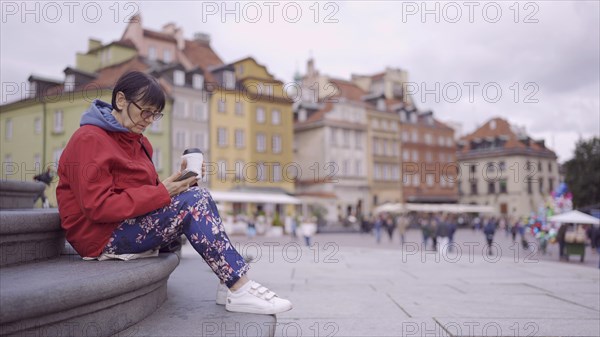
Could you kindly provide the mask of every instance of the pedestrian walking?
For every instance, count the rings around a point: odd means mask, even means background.
[[[488,249],[488,255],[492,255],[492,248],[494,235],[497,227],[497,224],[495,218],[491,217],[487,222],[484,227],[484,234],[486,238]]]

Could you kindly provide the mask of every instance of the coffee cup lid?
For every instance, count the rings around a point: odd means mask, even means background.
[[[189,148],[185,150],[184,149],[183,155],[189,154],[192,153],[202,153],[202,151],[198,148]]]

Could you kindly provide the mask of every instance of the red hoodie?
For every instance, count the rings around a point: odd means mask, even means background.
[[[113,231],[123,220],[139,216],[168,205],[171,199],[166,187],[160,182],[153,164],[148,156],[152,157],[152,147],[146,138],[139,134],[124,132],[112,132],[93,125],[83,125],[74,133],[61,156],[58,169],[59,181],[56,192],[62,228],[66,231],[66,238],[82,257],[95,257],[101,254]],[[144,152],[143,144],[149,155]]]

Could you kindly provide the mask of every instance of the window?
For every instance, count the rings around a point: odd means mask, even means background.
[[[348,176],[349,174],[349,167],[350,165],[349,160],[344,160],[342,164],[342,172],[343,176]]]
[[[164,49],[163,52],[163,61],[166,63],[170,63],[172,60],[171,51],[167,49]]]
[[[360,131],[355,131],[355,148],[357,149],[361,149],[363,148],[362,139],[362,135]]]
[[[217,131],[217,142],[218,146],[222,147],[226,147],[227,145],[227,129],[225,128],[218,128]]]
[[[402,152],[402,157],[403,161],[407,162],[410,161],[410,151],[406,149],[405,148]]]
[[[265,163],[261,162],[257,164],[257,180],[260,181],[266,181],[266,175],[267,177]]]
[[[235,105],[235,114],[238,115],[243,115],[243,107],[242,102],[236,102]]]
[[[230,71],[225,71],[223,74],[223,79],[224,87],[229,90],[231,90],[235,88],[235,76],[234,72]]]
[[[410,114],[410,119],[411,123],[416,124],[418,119],[417,113],[415,112]]]
[[[281,153],[282,151],[282,143],[281,136],[279,135],[275,135],[273,136],[272,137],[272,152],[275,153]]]
[[[156,60],[157,56],[157,52],[155,47],[151,46],[148,49],[148,56],[149,60]]]
[[[337,129],[333,128],[331,128],[330,137],[331,138],[330,141],[332,146],[336,146],[337,144]]]
[[[402,141],[404,142],[408,142],[410,139],[410,135],[408,131],[402,131]]]
[[[257,107],[256,112],[256,119],[257,123],[265,123],[266,118],[265,113],[265,109],[262,107]]]
[[[426,161],[428,162],[432,162],[433,161],[433,157],[431,152],[427,151],[425,157],[426,157]]]
[[[549,186],[548,193],[552,193],[554,189],[554,182],[553,178],[549,178],[548,180]]]
[[[503,193],[506,194],[507,192],[507,180],[505,179],[501,179],[499,182],[499,193]]]
[[[440,136],[438,138],[438,144],[439,146],[443,146],[445,145],[445,141],[444,137]]]
[[[178,148],[186,148],[187,143],[186,140],[187,136],[186,132],[182,130],[179,130],[175,132],[175,147]]]
[[[243,64],[240,64],[239,66],[238,64],[237,71],[239,75],[243,75],[244,73],[244,69]]]
[[[407,113],[406,111],[402,111],[400,114],[400,117],[401,123],[405,123],[407,120]]]
[[[42,121],[40,117],[36,117],[34,121],[34,130],[35,134],[40,134],[42,131]]]
[[[392,167],[392,179],[395,181],[399,181],[400,179],[400,170],[399,166],[395,165],[393,166]]]
[[[185,84],[185,74],[183,71],[179,70],[175,70],[173,73],[173,80],[175,85],[180,86],[184,86]]]
[[[282,179],[282,175],[281,166],[279,163],[275,163],[272,165],[273,175],[273,181],[276,182],[280,182]]]
[[[419,160],[419,154],[417,150],[413,150],[412,153],[412,158],[413,162],[418,162]]]
[[[37,167],[41,167],[41,155],[38,153],[37,152],[34,156],[34,164],[36,167],[36,171],[37,169]]]
[[[381,172],[381,168],[380,164],[374,164],[374,175],[376,180],[380,180],[382,175]]]
[[[418,143],[418,134],[417,130],[412,130],[412,134],[411,137],[412,135],[411,141],[416,143],[417,141]]]
[[[199,89],[199,90],[203,89],[203,85],[204,79],[202,75],[198,74],[193,74],[192,79],[192,87],[195,89]]]
[[[202,149],[206,149],[207,147],[205,140],[205,135],[204,135],[201,133],[195,133],[194,136],[194,146],[202,150]]]
[[[75,75],[73,74],[68,74],[67,76],[66,74],[64,85],[64,91],[66,92],[73,91],[75,87]]]
[[[174,114],[178,117],[183,118],[187,117],[187,101],[179,99],[175,101]]]
[[[205,121],[207,120],[207,116],[206,111],[204,105],[204,103],[199,102],[195,102],[193,107],[194,111],[194,119],[198,121]]]
[[[235,132],[235,147],[238,148],[242,148],[245,146],[244,131],[243,129],[236,129]]]
[[[266,135],[263,133],[257,133],[256,136],[256,148],[257,152],[265,152],[266,150]]]
[[[218,169],[217,167],[218,174],[218,178],[222,181],[224,181],[226,178],[226,164],[225,160],[221,160],[223,159],[217,161]]]
[[[542,172],[542,165],[541,161],[538,161],[538,172]]]
[[[502,172],[506,170],[506,163],[504,161],[500,161],[499,163],[499,167],[501,171]]]
[[[59,133],[64,131],[63,118],[63,112],[62,110],[58,110],[54,112],[54,131],[55,133]]]
[[[360,160],[356,160],[355,163],[355,176],[359,177],[362,176],[362,165]]]
[[[492,182],[488,182],[488,194],[493,194],[497,193],[495,191],[495,182],[491,181]]]
[[[539,181],[539,193],[542,194],[544,193],[543,179],[540,178],[538,181]]]
[[[12,119],[6,119],[5,128],[5,139],[7,140],[11,140],[13,135],[13,126]]]
[[[223,99],[219,99],[221,100],[218,100],[218,112],[222,113],[226,112],[226,108],[225,101]]]
[[[432,187],[433,185],[434,180],[434,176],[430,174],[429,174],[427,175],[426,176],[426,180],[427,186]]]
[[[413,178],[413,186],[420,186],[420,176],[418,175],[414,175]]]
[[[281,113],[279,110],[273,109],[271,112],[271,124],[276,125],[282,124],[281,123]]]
[[[350,147],[350,130],[344,129],[343,132],[343,142],[344,147]]]
[[[273,96],[273,85],[272,83],[269,83],[265,84],[265,86],[266,89],[265,92],[268,98]]]
[[[385,101],[384,99],[381,99],[377,100],[377,110],[384,111],[385,111],[386,107]]]
[[[527,179],[527,190],[528,194],[532,194],[533,192],[532,185],[532,181],[531,179]]]
[[[470,189],[471,195],[476,195],[478,194],[477,187],[477,182],[476,180],[472,180],[470,183]]]
[[[447,137],[446,140],[446,146],[451,147],[453,147],[454,146],[453,141],[453,139],[451,137]]]
[[[552,163],[550,162],[548,162],[548,172],[552,172]]]

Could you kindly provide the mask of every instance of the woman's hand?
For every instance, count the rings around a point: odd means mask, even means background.
[[[194,176],[190,177],[185,180],[179,181],[175,181],[181,174],[183,172],[177,172],[162,181],[163,184],[169,193],[170,196],[172,197],[178,194],[187,190],[192,185],[196,183],[196,177]]]
[[[187,168],[187,160],[188,159],[184,158],[180,166],[180,170],[183,171]],[[202,167],[201,174],[202,172],[202,177],[205,177],[206,171],[206,165],[204,161],[202,163]]]

